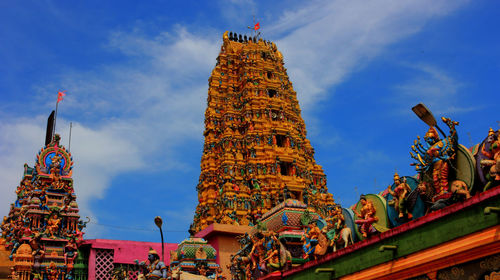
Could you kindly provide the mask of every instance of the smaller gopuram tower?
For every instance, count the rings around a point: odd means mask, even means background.
[[[23,280],[38,279],[74,279],[72,272],[79,244],[83,239],[83,229],[86,223],[80,221],[79,211],[73,186],[72,174],[73,160],[69,151],[64,147],[60,145],[60,136],[55,133],[54,137],[51,128],[47,138],[46,144],[37,154],[35,164],[33,168],[25,164],[23,176],[19,185],[16,190],[17,198],[11,205],[9,214],[2,220],[0,243],[4,246],[0,250],[10,252],[9,258],[12,262],[13,277]]]
[[[333,196],[327,192],[326,179],[322,167],[315,162],[314,150],[306,136],[306,130],[296,94],[287,74],[282,55],[274,43],[251,37],[225,32],[217,63],[210,76],[207,103],[204,134],[205,138],[201,163],[201,173],[197,187],[199,202],[196,211],[192,228],[197,233],[212,224],[253,225],[266,212],[288,198],[296,199],[303,202],[322,216],[334,205]]]

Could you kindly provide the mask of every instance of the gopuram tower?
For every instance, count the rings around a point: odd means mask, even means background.
[[[192,226],[193,232],[199,232],[211,224],[254,225],[260,216],[286,199],[291,198],[302,201],[319,214],[324,215],[328,208],[334,205],[333,196],[327,192],[326,179],[322,167],[316,164],[314,157],[314,150],[306,136],[306,130],[295,92],[287,74],[282,55],[274,43],[250,37],[225,32],[223,36],[223,44],[210,78],[205,116],[204,144],[201,162],[201,172],[197,188],[199,201]]]
[[[82,230],[86,223],[80,221],[79,211],[74,190],[72,176],[73,160],[69,151],[59,144],[60,138],[58,134],[53,135],[52,125],[49,117],[49,121],[45,146],[37,153],[35,165],[31,167],[24,165],[24,173],[20,183],[16,190],[17,198],[15,202],[11,204],[8,216],[4,217],[1,225],[0,248],[0,270],[5,270],[6,266],[10,266],[10,278],[22,280],[41,279],[80,279],[74,272],[75,260],[78,254],[78,247],[83,238]],[[0,271],[0,278],[6,271]]]

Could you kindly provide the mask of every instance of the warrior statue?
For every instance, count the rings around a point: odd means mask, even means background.
[[[366,238],[371,234],[378,232],[373,226],[373,222],[374,223],[378,221],[378,217],[376,217],[376,210],[372,202],[366,199],[366,195],[361,195],[360,200],[362,207],[359,213],[353,209],[354,213],[360,218],[354,222],[359,225],[359,230],[363,237]]]
[[[399,218],[407,217],[410,219],[412,218],[412,214],[408,210],[407,199],[411,192],[412,191],[410,187],[407,183],[405,177],[401,180],[397,172],[394,175],[394,183],[395,187],[392,191],[390,184],[387,190],[393,197],[393,200],[389,201],[388,204],[393,207],[398,213]]]
[[[431,126],[425,136],[422,144],[419,136],[412,147],[413,152],[410,152],[411,155],[417,162],[413,164],[423,177],[421,180],[427,181],[425,177],[429,176],[432,183],[432,190],[434,194],[433,201],[441,198],[445,195],[449,193],[449,184],[448,177],[450,166],[455,157],[458,143],[458,137],[455,127],[459,123],[443,117],[442,120],[450,129],[449,135],[444,139],[440,139],[437,131],[435,127]]]

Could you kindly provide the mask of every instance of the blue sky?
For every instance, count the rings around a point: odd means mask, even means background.
[[[203,140],[202,132],[209,77],[220,47],[224,30],[245,33],[255,14],[264,38],[275,42],[283,54],[290,78],[297,93],[317,163],[322,165],[327,176],[329,190],[342,205],[349,206],[356,202],[360,193],[376,193],[390,184],[395,170],[402,175],[415,175],[409,155],[410,146],[417,135],[424,135],[428,127],[410,112],[413,105],[422,101],[438,116],[447,116],[459,122],[458,130],[461,143],[467,146],[483,141],[490,126],[498,130],[498,109],[500,66],[500,4],[496,1],[290,1],[283,2],[258,1],[150,1],[4,1],[0,3],[0,146],[0,217],[7,214],[25,163],[34,164],[36,154],[43,144],[47,116],[54,107],[58,90],[67,90],[67,95],[60,105],[57,131],[62,135],[64,144],[68,144],[69,122],[73,123],[71,150],[75,160],[74,181],[82,216],[91,216],[86,237],[151,241],[160,239],[152,220],[155,215],[163,216],[167,242],[179,242],[186,237],[197,201],[196,191]]]

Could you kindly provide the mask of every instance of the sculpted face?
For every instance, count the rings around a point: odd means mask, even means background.
[[[437,142],[437,138],[436,138],[433,136],[428,136],[430,137],[426,137],[424,138],[426,142],[430,145],[432,145],[436,143]]]
[[[493,134],[489,134],[487,138],[487,142],[492,143],[495,141],[495,135]]]

